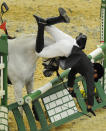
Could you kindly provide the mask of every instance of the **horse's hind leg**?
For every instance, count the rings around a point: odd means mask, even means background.
[[[28,94],[32,92],[34,88],[34,78],[33,77],[27,82],[26,86],[27,94]]]

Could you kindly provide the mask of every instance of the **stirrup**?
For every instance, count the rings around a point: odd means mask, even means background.
[[[70,23],[70,19],[67,14],[65,10],[63,8],[59,8],[58,10],[60,14],[60,17],[61,15],[66,23]]]

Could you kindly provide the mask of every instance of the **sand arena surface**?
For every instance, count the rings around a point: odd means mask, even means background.
[[[30,34],[34,33],[34,35],[37,31],[37,25],[32,15],[35,14],[45,18],[58,15],[58,7],[62,7],[65,8],[71,20],[72,21],[68,24],[63,23],[56,25],[58,27],[63,31],[74,37],[75,37],[81,32],[86,34],[88,38],[87,43],[87,45],[85,51],[87,54],[96,49],[97,45],[98,43],[99,45],[100,37],[100,8],[101,0],[5,0],[5,1],[9,7],[9,11],[5,14],[3,18],[7,21],[7,26],[9,34],[13,36],[19,36],[25,34]],[[51,131],[85,131],[83,130],[90,131],[106,131],[106,110],[104,109],[100,109],[96,111],[97,116],[95,117],[91,116],[93,117],[91,119],[85,116],[73,121],[72,121],[57,128],[52,129]],[[55,73],[52,78],[45,78],[42,73],[43,68],[41,64],[41,59],[40,59],[37,64],[37,69],[35,73],[35,76],[34,89],[36,89],[40,87],[45,84],[53,78],[55,77]],[[17,131],[15,121],[11,113],[9,115],[9,121],[10,131]],[[9,103],[15,102],[14,97],[14,92],[13,87],[9,87]],[[27,94],[25,89],[23,89],[23,90],[23,95]],[[29,130],[27,125],[27,121],[25,121],[27,129]],[[3,0],[1,0],[2,4]],[[62,72],[62,70],[59,71]]]

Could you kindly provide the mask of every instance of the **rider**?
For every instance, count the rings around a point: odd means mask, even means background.
[[[94,103],[94,81],[98,81],[98,79],[102,77],[104,73],[104,69],[103,68],[99,63],[93,64],[87,56],[82,50],[83,48],[82,44],[86,45],[85,44],[87,39],[85,35],[82,35],[82,36],[75,39],[68,35],[63,32],[54,26],[52,25],[55,24],[63,22],[68,23],[70,22],[70,20],[66,13],[66,12],[63,8],[59,8],[59,14],[61,14],[57,17],[55,17],[44,19],[43,19],[35,15],[34,16],[36,19],[38,25],[38,29],[36,43],[36,52],[37,52],[39,56],[46,58],[52,58],[59,57],[61,62],[61,60],[64,60],[65,62],[64,69],[66,69],[71,68],[71,69],[68,75],[68,86],[73,97],[74,95],[75,97],[74,89],[73,91],[73,86],[75,78],[75,74],[78,73],[80,73],[85,78],[87,86],[87,93],[88,101],[87,110],[88,112],[92,112],[92,107]],[[56,42],[51,45],[46,47],[44,47],[44,30],[45,30],[51,34],[55,41]],[[98,67],[100,68],[97,68]]]

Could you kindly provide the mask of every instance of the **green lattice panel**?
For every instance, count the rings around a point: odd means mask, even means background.
[[[60,120],[72,115],[72,114],[76,114],[74,113],[78,112],[77,108],[74,101],[72,97],[66,89],[62,89],[64,90],[58,91],[57,92],[50,95],[44,98],[43,97],[43,102],[45,106],[45,108],[48,114],[50,120],[52,124],[53,123]]]

